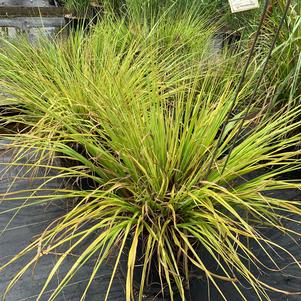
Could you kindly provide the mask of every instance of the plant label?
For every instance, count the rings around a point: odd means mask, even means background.
[[[259,3],[258,0],[229,0],[230,5],[232,13],[234,13],[249,10],[254,9],[259,7]]]

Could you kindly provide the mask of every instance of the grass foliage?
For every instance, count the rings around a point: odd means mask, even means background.
[[[62,1],[64,6],[77,17],[83,17],[87,15],[89,10],[90,2],[92,1],[88,0],[66,0]]]
[[[113,271],[106,299],[124,252],[128,254],[126,276],[126,301],[135,300],[133,282],[136,264],[142,262],[142,273],[137,300],[142,300],[152,265],[155,260],[163,293],[173,301],[177,290],[182,300],[186,300],[185,290],[190,282],[190,271],[194,267],[224,296],[219,284],[219,280],[231,282],[245,301],[241,291],[241,283],[247,282],[261,299],[269,299],[266,289],[278,290],[260,281],[249,267],[250,263],[262,269],[266,264],[258,259],[247,242],[254,242],[266,253],[274,269],[278,268],[269,250],[286,252],[294,262],[294,256],[262,234],[262,229],[268,227],[290,234],[295,230],[285,228],[281,221],[294,219],[286,214],[295,213],[297,223],[301,213],[299,201],[279,199],[270,195],[268,191],[301,188],[297,182],[279,179],[280,175],[300,168],[300,161],[294,159],[301,151],[290,150],[300,139],[300,134],[293,134],[282,139],[287,132],[295,132],[301,122],[289,123],[300,114],[301,107],[280,110],[276,115],[266,117],[259,98],[252,106],[253,115],[243,121],[243,135],[238,133],[245,106],[253,91],[256,70],[249,73],[231,113],[241,69],[237,59],[207,51],[212,43],[212,30],[207,28],[207,23],[193,18],[165,18],[154,24],[104,20],[86,36],[80,30],[66,41],[42,41],[36,46],[23,41],[16,43],[4,41],[5,45],[0,54],[0,84],[7,93],[12,94],[18,115],[2,117],[3,126],[17,121],[27,129],[17,134],[6,135],[20,151],[13,164],[17,164],[24,151],[41,152],[41,158],[31,168],[45,166],[44,156],[59,158],[70,163],[63,165],[46,164],[46,168],[58,170],[58,174],[45,180],[38,190],[43,191],[45,184],[54,178],[76,183],[89,179],[91,186],[81,190],[74,185],[57,190],[55,194],[48,193],[39,199],[39,203],[73,198],[78,200],[74,207],[42,233],[37,239],[0,269],[1,273],[8,266],[35,249],[35,254],[11,281],[7,288],[8,293],[26,271],[34,266],[37,260],[65,245],[67,249],[58,258],[37,299],[41,299],[59,268],[80,243],[90,237],[91,243],[79,256],[48,299],[53,301],[81,267],[94,255],[97,259],[86,290],[81,297],[82,301],[98,271],[113,249],[115,255]],[[208,267],[203,254],[209,255],[216,262],[218,269]],[[26,197],[26,204],[36,204],[34,190],[31,197]],[[13,202],[17,197],[7,194],[4,199]],[[138,250],[142,245],[143,257],[138,259]],[[230,155],[229,151],[237,135],[239,136]],[[221,132],[230,112],[232,118]]]
[[[301,87],[301,12],[301,4],[297,1],[292,1],[284,27],[281,32],[278,41],[277,46],[272,56],[271,64],[275,67],[270,69],[274,71],[270,73],[272,83],[276,83],[276,101],[289,102],[292,107],[296,103],[300,103]],[[281,15],[284,11],[285,1],[280,1],[278,9],[275,13],[273,18],[270,19],[272,29],[276,27]]]

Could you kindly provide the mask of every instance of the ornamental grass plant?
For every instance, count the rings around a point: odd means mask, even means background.
[[[301,107],[285,108],[266,118],[261,97],[252,104],[251,114],[242,120],[257,77],[257,68],[251,68],[232,110],[241,71],[237,59],[208,51],[215,30],[187,19],[164,22],[164,18],[151,27],[135,23],[116,22],[105,18],[88,34],[79,31],[64,41],[42,41],[34,46],[23,40],[16,43],[5,41],[0,53],[0,87],[12,96],[18,115],[1,116],[1,124],[6,127],[12,123],[22,124],[22,132],[3,135],[17,151],[12,166],[18,165],[24,153],[32,152],[40,156],[36,163],[27,163],[33,169],[43,167],[58,171],[54,176],[47,176],[37,190],[46,192],[36,201],[34,189],[30,196],[6,194],[1,196],[6,203],[23,198],[27,206],[44,203],[75,199],[75,204],[65,215],[55,221],[22,251],[0,268],[0,272],[34,250],[35,255],[20,269],[7,287],[7,294],[28,269],[33,268],[38,260],[63,246],[68,246],[58,258],[36,300],[40,300],[56,273],[81,242],[90,237],[90,243],[53,291],[48,300],[54,300],[82,266],[94,256],[97,258],[86,289],[81,297],[83,301],[95,276],[112,251],[114,260],[112,277],[107,290],[106,301],[123,254],[127,252],[127,264],[125,273],[126,300],[142,300],[153,265],[160,281],[162,295],[173,301],[178,294],[181,300],[186,300],[186,290],[192,277],[191,272],[194,268],[226,299],[219,283],[223,281],[230,282],[245,300],[241,284],[247,282],[261,300],[269,300],[267,289],[288,293],[261,281],[248,266],[253,265],[259,269],[270,265],[275,270],[279,269],[270,252],[285,252],[300,266],[293,254],[262,234],[263,229],[270,228],[288,234],[301,235],[283,224],[285,220],[300,223],[300,202],[271,196],[268,191],[300,188],[301,184],[295,181],[279,179],[279,176],[300,168],[300,161],[294,159],[301,151],[290,150],[301,138],[295,131],[301,122],[291,123],[301,112]],[[249,243],[254,241],[269,257],[269,264],[259,260]],[[54,178],[69,184],[51,193],[44,186]],[[139,289],[135,289],[134,282],[137,263],[142,266]],[[206,252],[216,263],[218,269],[209,267],[204,258]],[[180,43],[174,44],[174,32],[178,32]],[[242,121],[244,132],[238,132]],[[295,134],[285,136],[288,131]]]

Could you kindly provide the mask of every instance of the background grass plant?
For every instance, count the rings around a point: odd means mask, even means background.
[[[297,1],[292,1],[284,27],[280,34],[278,44],[273,54],[271,64],[272,64],[270,76],[271,76],[271,81],[277,83],[276,96],[275,102],[288,101],[291,106],[295,106],[295,102],[299,103],[300,99],[301,87],[300,83],[301,79],[301,4]],[[271,28],[275,28],[279,20],[279,16],[284,11],[285,1],[280,1],[273,18],[271,18],[270,23]]]
[[[88,0],[65,0],[63,1],[62,1],[64,6],[76,17],[85,17],[88,15],[90,3],[92,1]]]

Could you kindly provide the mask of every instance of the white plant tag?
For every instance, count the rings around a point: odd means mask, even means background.
[[[259,3],[258,0],[229,0],[230,5],[232,13],[234,13],[249,10],[254,9],[259,7]]]

